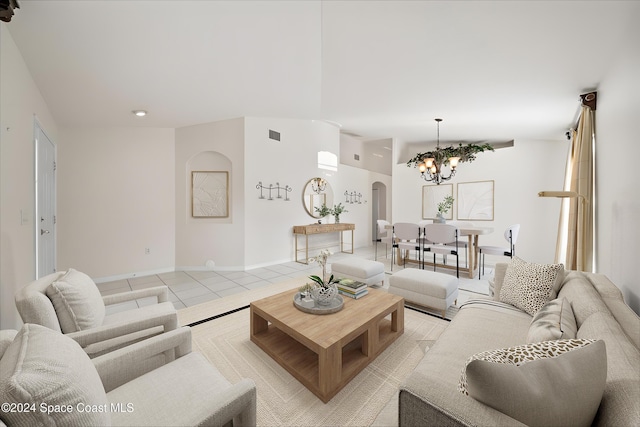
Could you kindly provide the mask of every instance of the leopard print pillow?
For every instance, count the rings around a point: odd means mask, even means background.
[[[550,300],[557,280],[564,270],[563,264],[539,264],[526,262],[519,258],[514,257],[509,265],[505,274],[504,281],[500,291],[499,301],[510,304],[524,311],[533,316]]]
[[[556,357],[572,350],[584,347],[596,341],[588,339],[566,339],[540,342],[508,348],[485,351],[471,356],[467,361],[462,371],[460,380],[458,386],[458,391],[468,396],[466,370],[469,363],[474,360],[483,360],[495,363],[512,364],[519,366],[532,361],[536,360]]]

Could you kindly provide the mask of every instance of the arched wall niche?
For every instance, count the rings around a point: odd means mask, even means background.
[[[232,163],[230,159],[224,155],[216,151],[203,151],[192,156],[186,163],[186,173],[185,180],[186,196],[185,200],[186,210],[186,220],[190,223],[210,222],[221,223],[231,223],[233,212],[232,196],[233,192],[232,167]],[[226,197],[228,209],[226,217],[192,217],[192,171],[224,172],[227,172],[228,176]]]

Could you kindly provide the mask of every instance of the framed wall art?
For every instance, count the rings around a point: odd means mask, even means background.
[[[438,212],[438,204],[442,202],[446,196],[453,196],[453,184],[442,184],[440,185],[427,185],[423,186],[422,197],[422,219],[435,219]],[[449,220],[453,219],[453,209],[443,215],[444,218]]]
[[[460,220],[483,220],[490,221],[494,220],[494,180],[486,181],[459,183],[457,186],[457,218]]]
[[[192,217],[197,218],[225,218],[229,216],[229,175],[228,171],[192,171],[191,175],[192,191]]]

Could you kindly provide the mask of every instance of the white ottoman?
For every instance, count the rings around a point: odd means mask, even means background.
[[[441,311],[444,319],[446,309],[457,301],[458,293],[458,280],[456,277],[441,273],[425,270],[411,268],[407,268],[393,274],[389,280],[389,287],[388,292],[404,297],[406,301],[415,303],[425,307],[433,308]]]
[[[348,257],[331,264],[331,273],[335,276],[341,278],[346,278],[356,280],[364,283],[369,286],[376,284],[382,285],[385,277],[384,264],[381,262],[355,257]]]

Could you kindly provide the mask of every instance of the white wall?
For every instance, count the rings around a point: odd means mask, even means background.
[[[339,130],[335,126],[322,121],[270,118],[246,117],[245,122],[245,176],[246,182],[245,213],[245,264],[248,268],[287,261],[295,259],[293,226],[317,222],[304,209],[302,196],[305,184],[312,178],[321,176],[326,179],[334,192],[334,202],[338,200],[336,193],[339,187],[340,165],[337,173],[318,169],[317,151],[327,151],[339,155]],[[260,181],[266,186],[278,182],[282,186],[288,185],[293,189],[289,194],[290,201],[259,199],[259,190],[255,187]],[[280,141],[270,140],[268,136],[270,129],[280,133]],[[346,215],[342,221],[348,222]],[[328,236],[319,236],[321,240]]]
[[[65,270],[72,267],[84,272],[98,281],[115,276],[173,270],[175,255],[175,203],[174,130],[151,128],[119,128],[99,129],[61,128],[58,147],[58,270]],[[145,254],[145,248],[149,248],[149,254]]]
[[[494,233],[480,237],[480,245],[506,245],[503,235],[505,229],[512,224],[521,223],[521,228],[517,246],[517,255],[527,261],[545,263],[554,261],[560,203],[559,199],[539,198],[536,194],[542,190],[561,190],[564,176],[568,143],[559,136],[559,141],[516,141],[514,147],[501,149],[491,152],[479,153],[475,161],[470,163],[460,163],[456,177],[447,183],[454,183],[453,192],[455,199],[457,192],[457,183],[494,180],[494,221],[473,221],[476,225],[494,227]],[[402,162],[395,165],[393,172],[393,222],[416,222],[422,219],[422,187],[433,183],[427,183],[420,178],[420,174],[416,168],[406,166],[406,159],[398,159]],[[505,259],[499,257],[487,257],[487,265]],[[393,152],[402,152],[401,142],[397,142]],[[457,219],[457,209],[454,201],[454,219]]]
[[[391,188],[391,177],[344,164],[340,158],[337,172],[317,168],[317,151],[329,151],[335,154],[340,153],[340,136],[338,128],[325,122],[317,121],[266,118],[245,118],[245,131],[246,157],[246,196],[245,207],[246,229],[245,242],[246,264],[248,268],[295,259],[295,245],[292,227],[317,222],[304,210],[302,196],[305,184],[313,177],[324,177],[332,188],[334,205],[342,203],[348,211],[339,216],[342,223],[355,223],[354,242],[355,248],[372,245],[371,223],[372,214],[370,202],[373,182],[381,181]],[[266,186],[279,182],[281,186],[291,185],[290,201],[259,199],[259,192],[255,187],[260,180]],[[337,242],[337,235],[317,235],[310,238],[310,247],[326,243]],[[362,204],[345,204],[345,191],[362,193]],[[276,142],[267,138],[269,128],[281,132],[281,142]],[[330,215],[324,222],[332,223],[335,219]],[[345,239],[350,239],[350,233],[344,233]],[[314,256],[317,250],[309,254]]]
[[[244,205],[245,186],[244,181],[244,118],[235,119],[198,125],[176,129],[175,152],[175,265],[178,269],[189,268],[204,268],[208,261],[213,261],[217,268],[242,269],[245,264],[243,246],[245,232]],[[200,169],[205,165],[191,162],[203,153],[217,153],[217,160],[208,163],[209,170],[218,170],[221,165],[217,163],[223,156],[231,169],[229,180],[230,212],[229,218],[191,218],[191,166]]]
[[[340,153],[341,163],[351,166],[390,175],[392,174],[391,150],[393,143],[393,139],[389,138],[363,141],[361,138],[357,138],[347,134],[340,134]],[[389,147],[388,151],[385,147]]]
[[[320,176],[327,180],[334,194],[334,204],[344,201],[344,191],[361,191],[364,200],[370,200],[372,183],[379,180],[391,188],[391,177],[341,164],[336,172],[319,169],[317,165],[317,151],[328,151],[338,155],[340,148],[339,128],[322,121],[274,118],[245,117],[245,118],[193,126],[176,130],[176,267],[181,268],[205,268],[208,261],[213,261],[218,270],[248,269],[295,260],[295,239],[292,231],[293,225],[303,225],[317,222],[304,209],[302,196],[305,184],[312,178]],[[202,152],[214,152],[229,158],[231,170],[230,191],[232,206],[229,218],[213,219],[195,219],[190,217],[189,160]],[[371,245],[371,214],[369,204],[359,205],[347,205],[348,212],[341,216],[341,222],[356,223],[355,247]],[[265,186],[289,186],[293,190],[286,195],[282,190],[280,200],[273,191],[274,200],[259,199],[260,191],[256,187],[260,181]],[[321,235],[311,237],[310,246],[337,242],[337,235]],[[269,140],[269,130],[280,132],[280,141]],[[334,222],[330,216],[325,222]],[[268,191],[262,193],[268,198]]]
[[[628,44],[617,61],[612,64],[609,73],[598,87],[598,101],[596,113],[596,186],[598,204],[596,208],[596,263],[598,271],[608,276],[621,290],[627,303],[636,313],[640,313],[640,282],[635,264],[637,255],[640,251],[640,227],[637,222],[640,217],[640,190],[634,175],[640,155],[640,145],[638,129],[638,114],[637,101],[640,97],[640,85],[637,80],[640,73],[640,51],[636,43],[640,38],[640,27],[636,23],[631,27],[633,32],[626,38]]]
[[[342,202],[349,212],[341,215],[341,222],[352,222],[356,224],[355,247],[359,247],[370,246],[375,238],[372,226],[373,208],[371,204],[373,183],[378,182],[386,185],[387,192],[386,197],[388,210],[390,210],[390,206],[392,182],[391,176],[345,165],[340,165],[339,173],[340,183],[337,193],[339,194],[337,200]],[[345,204],[344,191],[363,193],[362,204]]]
[[[17,328],[21,322],[14,305],[14,293],[18,289],[35,278],[35,240],[34,207],[35,188],[34,175],[34,116],[38,120],[46,134],[54,143],[58,143],[58,131],[57,126],[4,22],[0,28],[0,191],[0,329]],[[21,211],[24,212],[26,222],[21,220]]]

